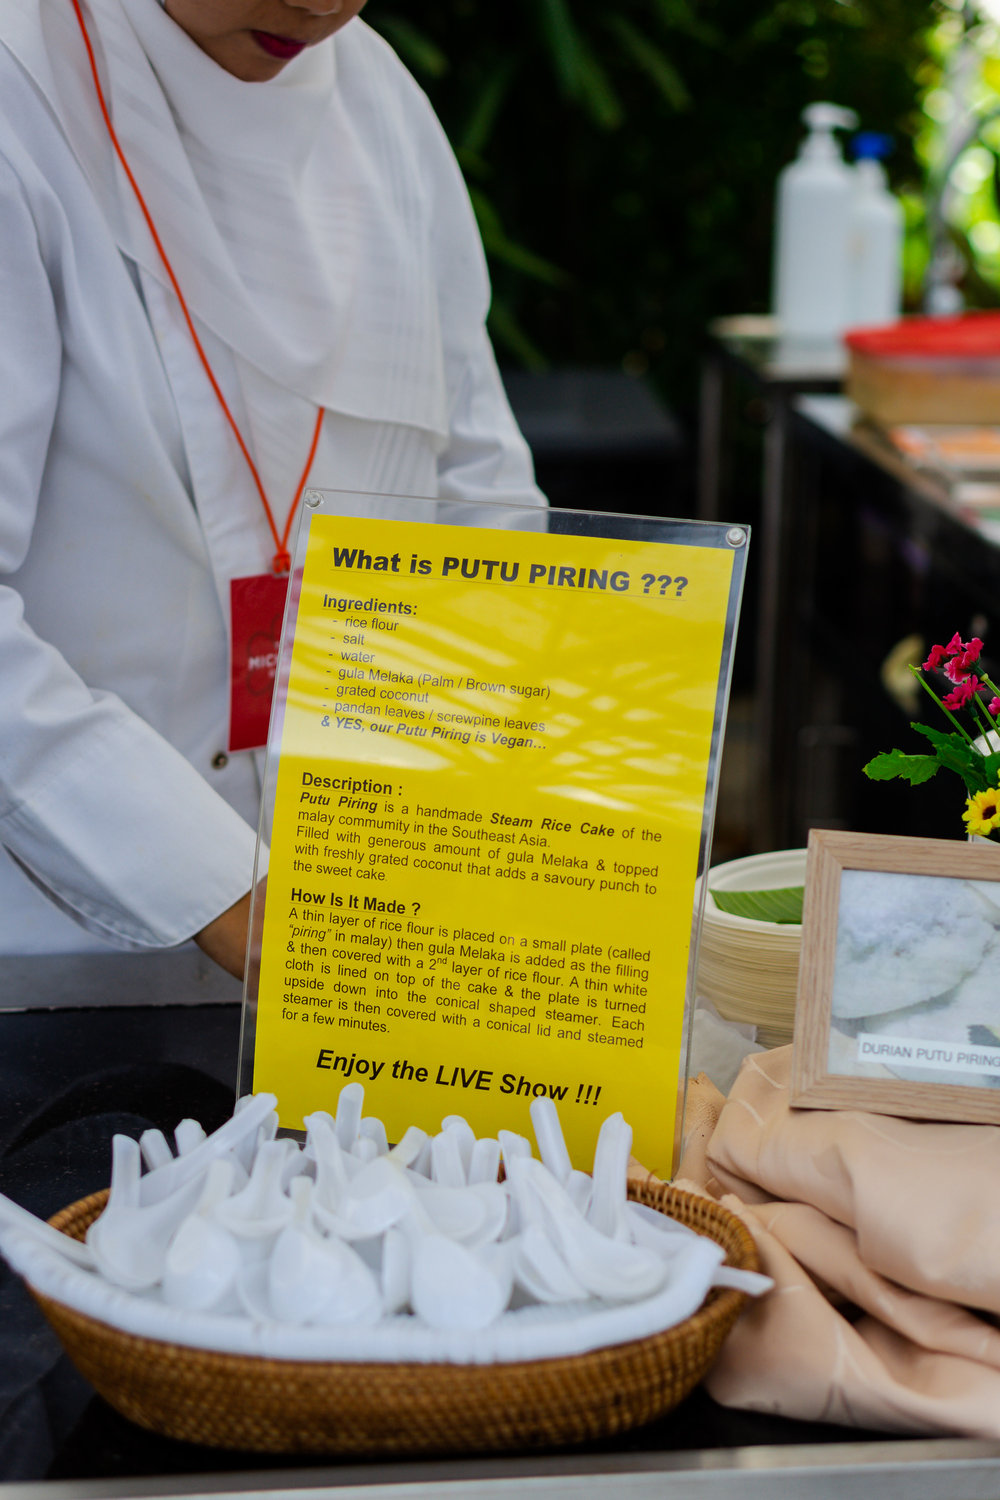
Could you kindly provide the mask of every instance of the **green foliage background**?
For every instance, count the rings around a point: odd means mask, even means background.
[[[374,0],[365,18],[388,37],[429,94],[457,151],[474,198],[491,264],[495,294],[492,331],[501,359],[530,366],[601,362],[648,375],[680,412],[695,408],[699,349],[705,325],[715,315],[768,310],[774,185],[779,169],[796,153],[804,104],[825,98],[857,109],[864,127],[891,133],[897,145],[888,167],[895,188],[918,194],[921,175],[912,145],[923,123],[918,101],[933,7],[922,0],[562,0]]]

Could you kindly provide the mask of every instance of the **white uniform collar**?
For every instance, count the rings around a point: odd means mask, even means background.
[[[242,83],[220,68],[151,0],[86,0],[85,13],[116,129],[193,313],[242,359],[286,390],[345,415],[412,425],[444,437],[449,422],[428,220],[433,208],[421,195],[417,164],[400,159],[411,146],[402,139],[392,70],[371,66],[374,40],[359,19],[288,65],[272,84]],[[169,281],[130,189],[116,163],[99,111],[78,26],[69,0],[2,0],[0,36],[48,99],[94,188],[121,248],[164,286]],[[457,302],[467,305],[479,291],[456,287]]]
[[[216,152],[228,159],[267,160],[298,175],[314,147],[325,116],[330,112],[335,79],[335,54],[332,42],[308,49],[290,63],[270,82],[246,84],[219,67],[164,11],[145,0],[119,0],[173,113],[183,142],[194,140],[205,152]]]

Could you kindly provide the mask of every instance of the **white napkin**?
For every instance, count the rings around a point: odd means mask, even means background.
[[[455,1333],[431,1329],[412,1317],[393,1317],[371,1327],[311,1327],[256,1321],[244,1316],[182,1312],[149,1297],[132,1295],[69,1263],[25,1231],[9,1229],[0,1234],[0,1251],[36,1292],[130,1334],[220,1352],[290,1360],[488,1364],[571,1356],[649,1336],[673,1327],[697,1311],[714,1283],[731,1284],[734,1272],[722,1266],[724,1251],[713,1239],[688,1234],[672,1262],[669,1285],[645,1301],[613,1306],[596,1302],[526,1307],[506,1314],[485,1330]],[[744,1290],[766,1290],[767,1278],[751,1277]]]

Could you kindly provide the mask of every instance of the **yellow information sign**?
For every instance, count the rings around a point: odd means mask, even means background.
[[[448,1114],[462,1114],[481,1136],[506,1128],[528,1133],[530,1099],[543,1094],[555,1099],[574,1162],[587,1168],[601,1120],[621,1109],[634,1127],[636,1152],[650,1165],[669,1171],[678,1094],[694,894],[727,624],[732,617],[734,549],[315,515],[309,524],[279,736],[256,1014],[252,1087],[277,1094],[284,1126],[299,1129],[310,1110],[331,1108],[343,1083],[359,1080],[393,1140],[413,1122],[435,1132]]]

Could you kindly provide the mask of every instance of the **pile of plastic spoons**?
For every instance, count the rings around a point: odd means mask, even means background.
[[[508,1310],[534,1304],[618,1304],[652,1297],[668,1283],[671,1263],[693,1231],[627,1200],[626,1182],[632,1132],[620,1113],[607,1118],[600,1130],[591,1175],[573,1168],[554,1103],[541,1097],[530,1105],[539,1156],[525,1137],[506,1131],[480,1139],[462,1116],[447,1116],[436,1136],[411,1126],[391,1148],[380,1120],[362,1117],[363,1088],[351,1082],[341,1090],[335,1112],[307,1116],[305,1141],[279,1137],[275,1097],[261,1094],[241,1100],[232,1118],[210,1135],[194,1121],[180,1122],[172,1143],[160,1130],[114,1140],[108,1203],[81,1247],[3,1199],[0,1220],[18,1223],[113,1285],[178,1308],[295,1325],[373,1324],[405,1316],[434,1329],[471,1331],[489,1327]]]

